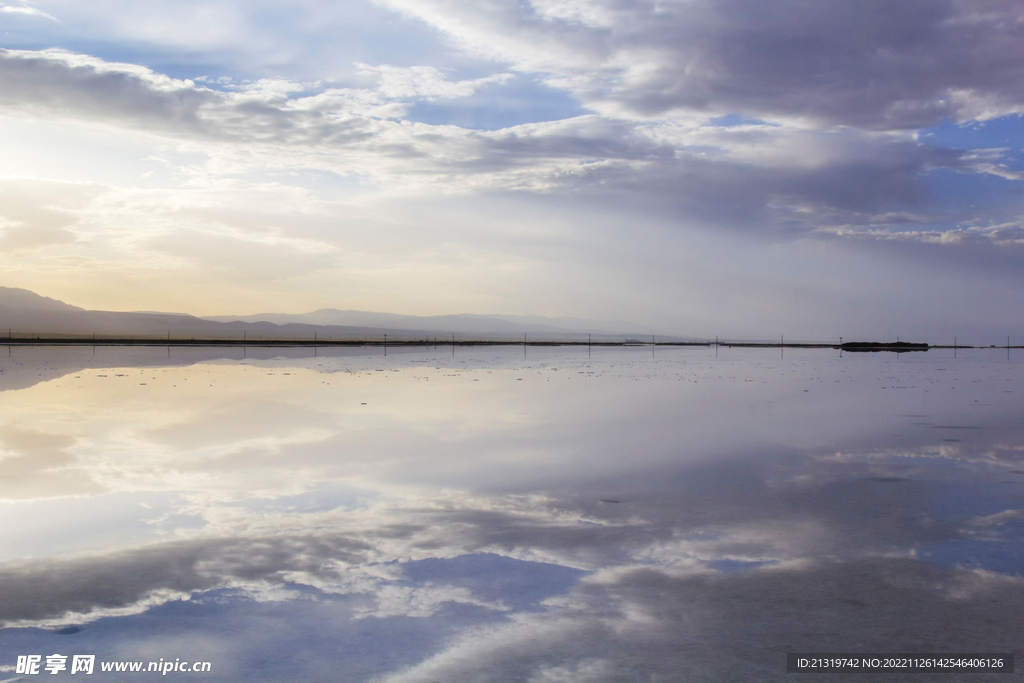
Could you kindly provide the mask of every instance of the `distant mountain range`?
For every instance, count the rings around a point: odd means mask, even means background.
[[[243,316],[207,316],[202,319],[220,322],[245,322],[249,323],[268,322],[280,325],[297,324],[404,330],[418,330],[472,334],[539,332],[579,332],[608,333],[625,330],[644,331],[635,325],[610,323],[566,317],[551,318],[539,316],[482,315],[468,314],[433,316],[419,316],[349,310],[321,309],[313,312],[301,314],[284,314],[272,313]]]
[[[551,318],[539,316],[475,315],[418,316],[346,310],[324,309],[302,314],[269,313],[257,315],[200,317],[177,313],[96,311],[88,310],[17,288],[0,287],[0,338],[9,332],[14,336],[40,335],[159,336],[165,335],[226,338],[247,335],[253,338],[310,338],[318,334],[323,338],[353,338],[385,334],[447,337],[452,334],[485,338],[532,333],[554,337],[589,333],[602,334],[646,333],[647,329],[627,323],[602,322],[573,318]]]

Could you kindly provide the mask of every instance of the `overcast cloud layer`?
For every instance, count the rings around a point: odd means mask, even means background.
[[[668,333],[773,336],[1024,334],[1008,311],[1020,310],[1024,250],[1022,137],[1024,98],[1024,11],[1017,2],[990,0],[883,2],[615,1],[381,0],[377,2],[97,2],[3,0],[0,13],[0,281],[90,308],[170,310],[207,314],[302,311],[330,307],[426,314],[487,312],[625,318]]]

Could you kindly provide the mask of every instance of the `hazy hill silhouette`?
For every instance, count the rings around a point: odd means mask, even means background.
[[[222,338],[310,339],[316,335],[326,339],[357,339],[361,337],[379,337],[385,333],[397,336],[435,336],[446,339],[450,334],[486,336],[517,335],[532,333],[556,336],[605,331],[601,323],[571,318],[545,318],[538,316],[486,316],[476,315],[416,316],[369,312],[326,309],[304,314],[266,314],[251,316],[232,316],[200,317],[177,313],[97,311],[88,310],[17,288],[0,287],[0,336],[54,335],[96,335],[101,337],[122,336]]]
[[[481,315],[469,314],[430,316],[421,316],[351,310],[321,309],[310,313],[298,314],[271,313],[243,316],[207,316],[202,319],[223,322],[270,322],[281,325],[298,324],[386,329],[451,331],[466,334],[517,333],[527,332],[550,333],[581,332],[606,333],[613,329],[645,332],[638,326],[630,324],[601,322],[575,318],[548,318],[540,316]]]

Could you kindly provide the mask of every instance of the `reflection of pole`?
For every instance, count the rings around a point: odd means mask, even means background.
[[[455,335],[456,334],[452,333],[452,355],[453,359],[455,355]]]
[[[591,356],[591,335],[592,334],[588,333],[588,358],[592,357]]]
[[[384,355],[387,356],[387,336],[385,332],[384,337]]]
[[[716,354],[715,357],[718,358],[718,350],[719,342],[718,337],[716,334],[715,343],[715,350]]]

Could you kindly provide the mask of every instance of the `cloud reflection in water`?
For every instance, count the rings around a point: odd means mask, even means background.
[[[152,349],[93,357],[84,350],[17,351],[0,365],[0,520],[4,533],[0,613],[6,642],[32,651],[85,642],[103,656],[142,659],[145,652],[208,651],[222,680],[281,678],[410,681],[447,680],[646,680],[686,673],[688,680],[781,679],[785,650],[1013,650],[1021,640],[1022,584],[1011,568],[1024,565],[1019,531],[1024,485],[1024,432],[1019,425],[1021,364],[979,352],[965,358],[844,358],[820,352],[787,353],[785,361],[758,351],[724,353],[717,361],[703,350],[601,351],[590,360],[578,350],[476,350],[453,359],[438,349],[378,356],[322,353],[315,358],[159,358]],[[83,630],[62,636],[51,629],[71,623]]]

